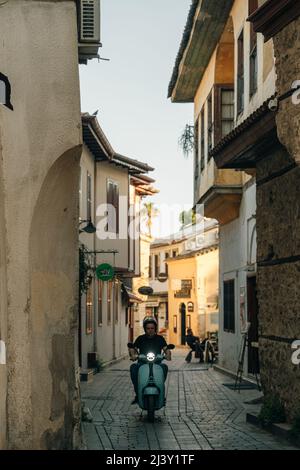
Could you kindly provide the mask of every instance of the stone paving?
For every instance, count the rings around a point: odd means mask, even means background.
[[[172,352],[173,362],[168,362],[169,372],[166,384],[167,396],[167,406],[156,412],[155,423],[147,423],[146,412],[141,410],[137,405],[130,405],[134,395],[129,375],[130,360],[124,360],[95,375],[92,382],[81,384],[82,399],[91,411],[94,422],[83,424],[86,445],[88,449],[101,450],[214,450],[269,450],[274,449],[281,450],[296,449],[284,441],[247,423],[245,419],[246,411],[256,406],[243,403],[261,395],[257,390],[243,390],[239,393],[226,388],[223,383],[234,383],[233,379],[217,372],[208,365],[198,364],[195,359],[188,365],[184,360],[187,350],[179,349]]]

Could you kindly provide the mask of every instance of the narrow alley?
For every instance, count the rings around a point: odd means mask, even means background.
[[[244,404],[260,396],[256,388],[234,392],[222,384],[232,384],[235,380],[217,372],[207,364],[199,364],[195,359],[188,365],[184,360],[186,349],[178,349],[173,352],[172,362],[168,363],[169,371],[166,387],[167,391],[167,406],[157,412],[154,424],[148,423],[144,412],[136,405],[131,405],[133,391],[129,375],[130,361],[125,359],[94,376],[92,382],[81,384],[82,399],[91,412],[94,421],[83,423],[86,445],[89,450],[180,450],[283,450],[294,449],[288,443],[246,422],[246,411],[255,409],[258,405]]]
[[[60,465],[64,459],[86,462],[96,449],[97,465],[130,465],[135,454],[142,465],[174,465],[173,454],[202,454],[197,462],[177,460],[175,465],[203,463],[207,454],[211,469],[214,452],[197,452],[220,450],[300,450],[300,0],[0,0],[0,445],[2,469],[4,455],[26,453],[44,450],[45,460],[53,469],[55,451]],[[150,452],[163,458],[154,462],[141,457]],[[229,463],[236,458],[240,466],[240,452],[230,452]]]

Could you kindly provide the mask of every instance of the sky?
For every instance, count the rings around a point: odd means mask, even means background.
[[[186,124],[193,124],[193,104],[176,104],[167,99],[168,86],[186,22],[191,0],[101,0],[101,41],[103,46],[99,51],[101,57],[110,59],[109,61],[93,60],[80,66],[81,104],[82,112],[94,113],[98,109],[97,119],[115,151],[121,154],[147,163],[156,169],[148,175],[156,180],[155,186],[160,192],[155,196],[144,201],[154,202],[160,213],[154,223],[153,232],[158,238],[179,230],[178,213],[182,210],[193,206],[193,170],[192,157],[185,159],[178,144],[178,140]]]

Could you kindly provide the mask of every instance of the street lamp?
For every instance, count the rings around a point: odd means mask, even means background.
[[[85,232],[91,234],[96,232],[96,228],[92,222],[91,223],[91,219],[86,219],[88,220],[80,220],[79,225],[81,225],[83,223],[87,223],[87,224],[84,228],[80,229],[79,228],[79,233]]]

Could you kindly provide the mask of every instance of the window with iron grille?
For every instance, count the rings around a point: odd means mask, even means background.
[[[201,148],[201,171],[204,169],[205,165],[205,115],[204,106],[201,111],[201,128],[200,132]]]
[[[235,283],[234,279],[223,282],[225,283],[223,284],[224,292],[224,331],[234,333],[235,331]]]
[[[91,220],[92,214],[92,178],[90,174],[88,172],[87,175],[87,220]]]
[[[213,105],[212,92],[211,92],[208,98],[207,102],[208,122],[208,159],[209,161],[211,157],[210,152],[212,150],[213,146]]]
[[[238,56],[237,79],[237,113],[239,114],[243,112],[244,108],[244,30],[242,30],[238,39]]]
[[[103,282],[100,280],[98,280],[98,325],[101,326],[102,326],[103,320],[103,304],[102,306],[103,298]]]
[[[93,323],[93,300],[92,296],[93,292],[92,285],[91,283],[86,294],[86,334],[91,334],[93,329],[92,327]]]

